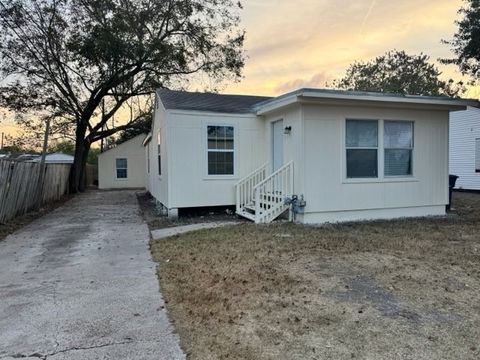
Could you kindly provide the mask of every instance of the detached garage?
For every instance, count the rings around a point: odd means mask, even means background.
[[[145,150],[143,146],[143,140],[146,135],[140,135],[132,139],[104,152],[99,155],[98,160],[99,189],[129,188],[145,188],[146,165]]]

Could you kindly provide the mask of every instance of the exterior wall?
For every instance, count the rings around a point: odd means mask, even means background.
[[[298,195],[304,194],[306,202],[305,214],[296,216],[299,222],[318,223],[328,221],[357,220],[365,219],[444,214],[448,198],[448,111],[416,110],[373,107],[312,105],[303,105],[303,132],[304,166],[300,175],[296,175],[295,182],[299,179],[303,179],[304,185],[295,189],[300,191]],[[402,178],[382,178],[382,167],[379,168],[380,177],[376,179],[346,179],[345,126],[346,118],[397,120],[409,120],[414,122],[413,176]],[[379,144],[379,158],[382,159],[382,144]]]
[[[284,164],[294,161],[294,193],[299,194],[304,192],[305,180],[303,176],[305,163],[303,160],[304,156],[304,137],[303,108],[298,104],[285,108],[281,111],[268,114],[265,118],[265,123],[264,152],[267,156],[266,160],[271,166],[273,157],[272,150],[272,123],[279,120],[283,120],[283,127],[291,126],[291,133],[283,135],[283,150]],[[269,171],[273,170],[270,167]]]
[[[109,150],[100,154],[98,158],[98,166],[99,188],[102,189],[125,188],[144,188],[146,183],[145,174],[145,152],[142,143],[145,137],[144,135],[140,135]],[[116,158],[127,158],[127,179],[116,179]]]
[[[175,110],[167,110],[168,158],[169,167],[168,172],[169,191],[168,204],[169,208],[235,205],[235,183],[264,164],[266,160],[264,150],[265,137],[263,120],[253,115],[224,114]],[[235,168],[233,176],[218,175],[214,176],[208,175],[207,160],[207,125],[229,125],[234,127],[234,146],[235,150],[234,159]]]
[[[461,189],[480,190],[480,173],[475,173],[475,139],[480,139],[480,109],[469,107],[466,111],[452,112],[450,116],[450,173],[459,176],[456,184],[456,188]]]
[[[145,150],[147,160],[148,162],[148,153],[149,151],[150,173],[147,172],[147,189],[158,202],[162,203],[165,207],[170,208],[169,195],[169,159],[168,157],[171,152],[167,145],[170,139],[169,129],[167,125],[168,118],[167,114],[160,101],[157,101],[154,116],[154,122],[152,128],[152,137]],[[161,152],[161,175],[159,174],[158,157],[158,135],[160,132],[161,142],[160,148]]]

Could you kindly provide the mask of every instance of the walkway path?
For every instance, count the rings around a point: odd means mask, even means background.
[[[179,341],[167,319],[148,245],[149,237],[148,228],[141,219],[135,193],[130,191],[96,192],[84,193],[0,242],[0,360],[22,358],[58,360],[119,359],[165,359],[172,360],[185,358],[179,346]]]

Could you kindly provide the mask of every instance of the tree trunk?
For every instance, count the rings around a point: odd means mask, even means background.
[[[86,184],[85,173],[85,169],[88,156],[88,153],[90,149],[90,143],[85,137],[86,129],[77,128],[76,135],[74,161],[71,168],[69,182],[70,193],[76,193],[85,191]]]

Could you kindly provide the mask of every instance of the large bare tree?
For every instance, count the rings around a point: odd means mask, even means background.
[[[244,32],[239,27],[239,11],[241,3],[229,0],[0,0],[0,62],[1,86],[0,105],[14,111],[25,120],[34,119],[51,119],[53,127],[75,135],[75,158],[71,174],[71,192],[83,191],[84,169],[90,146],[95,142],[123,130],[130,129],[146,116],[141,110],[138,116],[129,116],[128,122],[113,126],[109,120],[133,98],[152,95],[157,87],[177,86],[195,75],[212,79],[215,84],[226,80],[235,81],[240,78],[244,62],[243,50]]]

